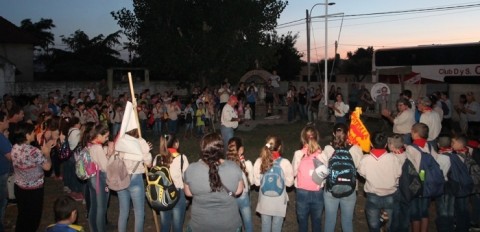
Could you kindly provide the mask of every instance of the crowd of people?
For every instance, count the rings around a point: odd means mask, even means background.
[[[245,159],[242,139],[234,135],[234,129],[245,120],[255,120],[259,91],[254,82],[240,83],[235,91],[226,80],[217,90],[194,88],[188,99],[179,99],[173,91],[152,94],[147,88],[136,96],[140,128],[128,131],[127,135],[140,141],[143,159],[137,162],[125,160],[126,169],[131,176],[130,186],[118,192],[120,214],[117,225],[118,231],[127,231],[128,214],[132,201],[135,218],[135,231],[142,231],[145,223],[145,188],[142,175],[147,169],[160,163],[170,167],[173,181],[182,197],[172,210],[160,212],[162,231],[183,231],[187,202],[185,197],[192,198],[192,216],[186,227],[190,231],[253,231],[252,212],[249,193],[252,186],[257,186],[259,194],[256,210],[261,216],[261,231],[281,231],[288,206],[287,186],[295,186],[295,204],[299,231],[308,231],[310,219],[312,231],[334,231],[339,207],[342,231],[354,231],[353,217],[356,204],[358,184],[357,173],[365,179],[364,189],[367,199],[365,210],[370,231],[379,231],[382,226],[391,231],[428,231],[429,203],[435,201],[437,214],[435,222],[439,231],[467,231],[470,227],[477,228],[480,221],[480,192],[475,192],[467,196],[457,197],[446,187],[444,193],[432,197],[418,196],[405,200],[400,193],[403,186],[399,183],[407,159],[418,173],[422,173],[421,163],[423,152],[432,156],[441,168],[445,181],[449,182],[450,156],[458,156],[465,160],[472,158],[480,139],[480,107],[472,91],[460,96],[461,100],[455,107],[444,91],[413,101],[411,91],[405,90],[396,102],[397,109],[393,111],[384,106],[381,110],[382,117],[394,125],[391,133],[372,133],[372,150],[365,155],[360,147],[348,142],[348,115],[354,104],[370,108],[368,97],[362,87],[356,92],[362,102],[344,102],[342,90],[334,87],[327,100],[323,95],[321,86],[308,88],[301,86],[299,92],[291,82],[283,101],[273,83],[276,79],[267,81],[265,88],[266,117],[272,114],[275,103],[288,105],[288,121],[292,121],[297,113],[304,121],[315,122],[325,99],[335,119],[331,143],[322,148],[319,143],[320,134],[314,124],[308,124],[300,133],[301,149],[295,151],[292,161],[282,157],[282,139],[274,135],[267,137],[259,157],[253,162]],[[13,177],[18,210],[15,231],[37,231],[42,217],[45,175],[62,182],[68,197],[59,199],[55,204],[57,224],[72,224],[78,216],[76,210],[72,209],[71,201],[86,201],[90,231],[107,231],[106,217],[109,194],[106,175],[108,163],[115,155],[113,140],[120,128],[126,102],[131,100],[127,93],[115,97],[99,94],[93,90],[64,94],[57,90],[48,94],[45,101],[38,95],[25,97],[4,95],[0,115],[0,230],[4,232],[3,219],[7,201],[7,180]],[[87,147],[99,173],[83,182],[76,177],[75,157],[62,158],[62,147],[66,142],[70,150]],[[179,137],[200,137],[201,160],[193,163],[179,153],[180,143]],[[156,139],[160,139],[159,157],[154,159],[151,154],[152,145],[138,136],[142,132],[147,132]],[[454,110],[459,116],[459,124],[453,122],[452,116]],[[220,133],[216,133],[215,122],[220,123]],[[326,223],[322,227],[323,212]],[[49,226],[52,232],[56,226]]]

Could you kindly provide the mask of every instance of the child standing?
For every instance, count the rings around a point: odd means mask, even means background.
[[[45,232],[83,232],[84,230],[82,226],[72,224],[77,220],[78,212],[76,208],[76,204],[74,199],[68,196],[63,196],[56,199],[54,203],[54,211],[55,219],[56,223],[48,226]]]
[[[381,218],[382,210],[387,213],[388,216],[392,215],[394,207],[394,199],[397,188],[398,180],[401,174],[401,170],[398,159],[393,153],[388,153],[386,149],[387,141],[387,137],[382,133],[377,133],[372,138],[373,149],[370,151],[370,155],[365,156],[361,161],[358,170],[359,174],[365,178],[366,182],[364,188],[367,197],[367,201],[365,204],[365,209],[368,225],[371,231],[380,231],[382,225],[379,219]],[[388,220],[386,225],[389,229],[392,221]]]
[[[294,180],[293,169],[290,161],[281,157],[282,140],[275,136],[268,136],[265,145],[262,149],[260,156],[255,162],[253,169],[254,171],[254,179],[255,185],[260,186],[259,196],[256,211],[261,214],[262,226],[262,232],[278,232],[282,230],[283,221],[286,214],[286,210],[289,199],[285,187],[291,186]],[[282,179],[280,182],[285,183],[281,186],[276,186],[280,188],[275,191],[279,196],[267,195],[266,189],[268,184],[266,182],[266,175],[272,172],[279,173],[274,171],[280,169],[281,174],[280,175]]]
[[[205,117],[206,112],[204,106],[205,105],[201,102],[198,104],[198,108],[195,113],[196,120],[197,136],[202,137],[205,131],[205,125],[206,115]]]
[[[242,171],[242,177],[244,184],[244,188],[243,192],[237,199],[237,201],[245,230],[245,232],[253,232],[253,224],[251,212],[251,208],[249,192],[251,184],[253,183],[253,166],[251,160],[245,160],[244,154],[244,147],[241,139],[237,137],[234,137],[229,140],[227,152],[226,156],[228,160],[234,161],[240,167]]]
[[[322,214],[324,205],[323,192],[323,184],[321,185],[314,182],[312,178],[312,174],[315,168],[314,161],[315,159],[319,159],[321,152],[321,148],[317,141],[318,141],[319,133],[314,126],[306,126],[301,132],[300,139],[303,145],[302,149],[295,151],[292,163],[293,169],[293,173],[295,177],[296,197],[296,209],[298,225],[298,231],[303,232],[308,231],[308,222],[310,217],[312,225],[312,231],[321,231]]]
[[[193,125],[194,111],[192,107],[192,103],[188,102],[186,106],[183,113],[185,116],[185,129],[184,138],[188,138],[189,136],[193,136]]]

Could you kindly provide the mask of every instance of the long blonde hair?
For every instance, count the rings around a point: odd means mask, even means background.
[[[282,142],[280,138],[276,136],[268,136],[266,140],[266,144],[263,147],[260,154],[261,161],[262,161],[260,169],[260,173],[264,173],[270,169],[273,165],[273,161],[274,163],[272,152],[281,152],[282,144]]]
[[[307,155],[313,154],[317,151],[321,150],[321,146],[318,144],[319,134],[318,130],[313,126],[307,126],[302,129],[300,136],[301,141],[304,146],[306,145],[307,149]]]

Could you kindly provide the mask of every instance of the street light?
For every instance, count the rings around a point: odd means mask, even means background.
[[[325,75],[324,86],[325,84],[324,91],[324,101],[326,106],[328,103],[326,99],[328,94],[328,74],[327,70],[328,66],[328,58],[327,54],[328,50],[328,6],[335,5],[333,2],[329,3],[328,0],[325,0],[325,3],[318,3],[313,5],[310,11],[306,10],[307,20],[307,58],[308,66],[307,64],[308,80],[308,84],[310,84],[311,73],[310,70],[310,34],[311,18],[311,14],[312,12],[314,7],[318,5],[324,5],[325,7]]]

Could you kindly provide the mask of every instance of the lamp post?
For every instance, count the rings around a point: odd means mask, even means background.
[[[327,88],[328,82],[327,69],[328,67],[327,62],[328,58],[327,54],[328,48],[328,40],[327,42],[328,36],[328,6],[335,5],[335,3],[329,3],[328,0],[325,0],[325,3],[319,3],[315,4],[311,7],[310,12],[306,9],[307,25],[307,71],[308,75],[307,82],[309,86],[311,79],[311,73],[310,68],[311,64],[310,59],[310,38],[311,18],[311,14],[313,10],[314,7],[318,5],[324,5],[325,7],[325,84],[324,82],[325,88],[325,92],[324,90],[325,96],[324,95],[325,101],[325,105],[327,105],[326,96],[327,96],[328,86]]]

